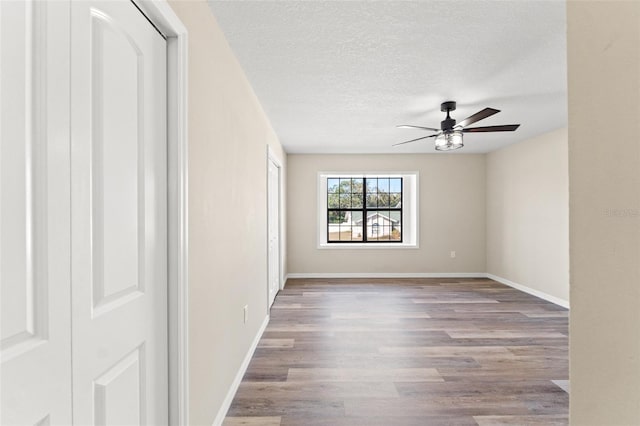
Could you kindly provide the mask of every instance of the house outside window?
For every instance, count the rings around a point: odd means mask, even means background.
[[[418,248],[418,172],[384,172],[380,173],[362,172],[318,172],[318,248],[356,249],[361,248]]]

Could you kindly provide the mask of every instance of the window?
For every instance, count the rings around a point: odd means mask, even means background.
[[[418,248],[418,172],[318,172],[318,218],[317,225],[318,249],[347,249]]]
[[[327,243],[376,243],[380,242],[393,243],[402,243],[402,204],[403,178],[386,176],[372,177],[327,177]]]

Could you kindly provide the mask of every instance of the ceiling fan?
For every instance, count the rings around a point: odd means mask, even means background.
[[[457,124],[455,119],[450,117],[450,112],[456,110],[456,101],[449,101],[441,103],[441,111],[447,114],[445,119],[441,123],[441,129],[427,127],[410,125],[398,125],[397,128],[411,128],[432,131],[438,133],[394,144],[393,146],[405,144],[429,138],[435,138],[435,149],[439,151],[445,151],[458,149],[463,147],[463,133],[498,132],[514,131],[521,125],[517,124],[479,127],[467,128],[467,126],[489,117],[501,111],[491,108],[486,108],[468,117]]]

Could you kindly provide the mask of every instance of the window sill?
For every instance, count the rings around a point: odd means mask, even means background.
[[[327,243],[320,243],[317,248],[322,250],[323,249],[333,249],[344,250],[355,249],[359,250],[364,249],[419,249],[418,244],[404,243],[339,243],[335,244]]]

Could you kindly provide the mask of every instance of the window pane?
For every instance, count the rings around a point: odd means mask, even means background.
[[[379,193],[378,196],[378,207],[390,207],[390,198],[388,193]]]
[[[367,194],[367,201],[366,199],[367,208],[373,208],[377,207],[377,194]]]
[[[391,193],[389,197],[390,199],[389,203],[391,207],[396,208],[400,208],[401,206],[401,199],[402,201],[401,193]]]
[[[392,192],[401,192],[402,188],[401,187],[401,178],[391,178],[390,181],[390,187],[389,191]]]
[[[389,191],[389,179],[387,178],[378,178],[378,192],[384,192],[388,193]]]
[[[361,178],[353,178],[352,181],[351,191],[354,193],[360,193],[364,192],[363,189],[363,179]]]
[[[401,241],[401,226],[399,225],[393,225],[391,228],[391,232],[390,239],[394,241]]]
[[[345,194],[340,194],[340,208],[343,209],[347,209],[351,208],[351,196],[350,192]]]
[[[327,197],[327,204],[328,208],[339,208],[339,194],[335,193],[329,193]]]
[[[376,240],[389,240],[391,239],[400,240],[399,233],[397,238],[392,237],[394,227],[400,229],[400,220],[399,222],[400,212],[393,212],[386,210],[376,210],[368,212],[367,222],[368,232],[367,236],[375,237]]]
[[[385,240],[389,240],[391,231],[391,227],[388,225],[386,225],[382,227],[381,235],[379,237],[380,239]]]
[[[352,226],[352,240],[363,241],[363,231],[362,222],[363,214],[360,210],[360,212],[352,212],[351,220]]]
[[[339,183],[339,179],[337,178],[328,178],[327,183],[327,192],[330,193],[337,193],[338,191]]]
[[[375,178],[367,178],[366,182],[367,190],[368,193],[376,193],[377,191],[377,179]]]
[[[367,224],[368,222],[367,229],[367,238],[370,239],[378,239],[380,227],[378,223],[370,221],[372,220],[368,218]]]
[[[352,208],[359,208],[363,207],[363,194],[361,193],[353,193],[352,196],[351,200],[352,204]]]
[[[328,241],[339,241],[340,239],[339,225],[330,225],[329,228],[328,237]]]
[[[340,193],[342,194],[346,194],[351,192],[351,179],[349,178],[340,178]]]
[[[340,240],[343,241],[350,241],[352,240],[351,233],[351,226],[349,225],[341,225],[340,228]]]
[[[347,212],[343,211],[330,211],[328,216],[329,222],[329,224],[337,224],[344,223],[346,218]]]
[[[340,241],[340,226],[339,224],[343,222],[343,217],[342,212],[329,212],[328,236],[328,241]]]

